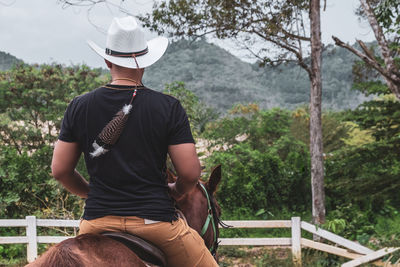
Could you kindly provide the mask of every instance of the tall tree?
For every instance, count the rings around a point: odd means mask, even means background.
[[[321,77],[321,55],[322,45],[320,35],[320,0],[290,0],[286,1],[276,0],[172,0],[155,3],[152,13],[141,17],[146,26],[159,33],[169,32],[174,37],[198,37],[211,34],[220,39],[236,40],[240,47],[248,49],[253,56],[261,60],[263,64],[279,64],[285,62],[295,62],[307,72],[311,83],[310,104],[311,117],[310,126],[310,137],[311,165],[313,170],[311,175],[313,199],[313,223],[323,223],[325,219],[324,182],[322,148],[321,99],[322,92]],[[110,1],[104,0],[58,0],[66,6],[71,5],[90,6]],[[311,65],[307,58],[311,55]],[[259,45],[266,43],[270,45]]]
[[[361,40],[357,40],[360,46],[363,51],[360,51],[353,47],[341,41],[338,37],[332,36],[336,44],[347,49],[359,57],[368,65],[372,67],[381,74],[391,92],[400,100],[400,64],[396,63],[395,57],[398,58],[400,53],[400,41],[398,35],[400,32],[400,10],[398,1],[388,0],[371,1],[365,0],[360,0],[362,15],[366,17],[373,31],[381,52],[382,58],[376,56],[374,52],[365,45]],[[386,37],[385,34],[385,28],[386,30]]]
[[[313,223],[323,223],[325,219],[325,203],[323,155],[321,108],[322,98],[322,82],[321,77],[322,55],[321,29],[320,12],[320,0],[311,0],[310,10],[311,34],[311,66],[312,70],[310,76],[311,83],[310,106],[310,144],[312,196],[312,207]]]
[[[313,222],[318,223],[323,223],[325,219],[324,182],[322,148],[321,103],[321,53],[322,49],[320,27],[320,0],[291,0],[287,1],[273,0],[252,1],[247,0],[171,0],[156,3],[151,14],[141,17],[145,25],[161,34],[167,32],[176,37],[197,37],[212,34],[217,38],[235,40],[239,46],[248,49],[253,56],[261,60],[263,64],[270,64],[274,65],[286,62],[295,62],[307,72],[311,83],[310,106],[311,113],[310,130],[311,146],[310,144],[312,173],[311,175],[313,199]],[[308,58],[311,54],[311,65]]]

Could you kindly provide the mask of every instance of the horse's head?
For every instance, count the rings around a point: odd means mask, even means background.
[[[190,227],[196,230],[201,235],[205,242],[205,244],[211,251],[214,256],[218,245],[217,241],[219,233],[218,225],[220,221],[219,218],[221,214],[221,210],[214,196],[221,178],[221,165],[219,165],[213,169],[207,182],[199,182],[191,192],[186,194],[176,202],[177,207],[183,212]],[[176,177],[170,172],[168,175],[168,182],[172,182],[176,181]]]

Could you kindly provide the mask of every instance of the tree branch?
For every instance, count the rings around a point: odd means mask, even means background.
[[[388,46],[388,43],[383,33],[382,29],[377,21],[373,10],[367,0],[360,0],[362,6],[367,16],[370,25],[373,30],[376,39],[381,49],[381,51],[384,61],[386,65],[386,69],[388,70],[390,79],[395,80],[393,81],[398,80],[395,76],[396,69],[397,69],[395,65]]]
[[[298,60],[298,64],[304,69],[306,70],[309,75],[313,74],[312,73],[310,67],[305,63],[303,58],[300,52],[296,50],[292,47],[289,45],[270,38],[270,36],[264,35],[254,29],[253,29],[249,32],[252,33],[253,33],[266,40],[292,53],[296,56]]]
[[[356,40],[359,44],[362,49],[365,53],[371,60],[375,60],[375,57],[372,51],[370,51],[370,50],[365,44],[363,41],[359,40],[356,39]]]
[[[332,38],[335,42],[335,44],[346,49],[350,51],[354,54],[356,55],[369,65],[370,65],[385,77],[389,79],[392,79],[389,77],[391,77],[390,73],[377,62],[374,58],[370,58],[368,55],[364,54],[351,46],[345,43],[336,37],[334,36],[332,36]]]
[[[337,45],[346,49],[350,51],[354,54],[360,58],[367,64],[371,66],[381,74],[384,78],[391,92],[399,99],[400,99],[400,92],[398,88],[400,88],[400,79],[393,75],[386,69],[381,66],[376,60],[375,58],[371,58],[370,55],[363,54],[363,53],[354,48],[347,44],[346,44],[336,37],[332,35],[332,37],[336,44]],[[366,50],[370,52],[368,49]],[[392,78],[394,77],[395,79]]]

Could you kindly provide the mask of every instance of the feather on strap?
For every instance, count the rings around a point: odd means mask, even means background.
[[[97,136],[92,145],[95,150],[89,154],[94,158],[104,154],[108,152],[118,140],[122,132],[125,127],[127,121],[131,110],[132,110],[132,104],[137,92],[136,88],[129,104],[124,106],[121,110],[117,112],[113,119],[104,127],[98,136]]]

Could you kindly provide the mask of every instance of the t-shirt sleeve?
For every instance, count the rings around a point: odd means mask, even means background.
[[[188,118],[186,112],[178,100],[172,108],[170,120],[168,140],[168,145],[174,145],[186,143],[195,143],[192,135]]]
[[[69,142],[76,142],[78,141],[75,135],[74,134],[74,122],[73,115],[76,105],[76,98],[74,98],[70,103],[67,108],[64,114],[64,116],[61,125],[60,133],[58,139],[62,141]]]

